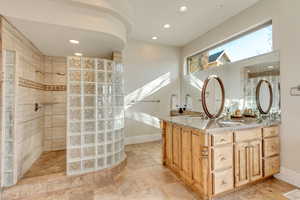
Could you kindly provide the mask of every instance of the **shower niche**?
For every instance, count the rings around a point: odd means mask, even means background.
[[[112,167],[119,164],[125,159],[124,146],[124,105],[123,78],[122,74],[123,70],[122,64],[109,60],[92,58],[76,57],[68,57],[68,61],[67,65],[68,71],[67,80],[67,175],[73,175],[86,173]]]

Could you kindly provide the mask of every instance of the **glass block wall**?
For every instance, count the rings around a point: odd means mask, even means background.
[[[4,60],[3,63],[3,74],[2,97],[2,126],[1,124],[2,132],[2,147],[1,151],[3,156],[1,161],[2,165],[1,170],[2,168],[1,179],[1,186],[12,186],[16,181],[15,176],[14,159],[15,161],[14,146],[14,132],[15,124],[14,126],[15,100],[15,60],[16,54],[14,51],[10,51],[6,50],[3,55]]]
[[[125,157],[124,150],[124,107],[123,84],[123,78],[122,76],[123,68],[122,64],[117,64],[111,60],[77,57],[68,57],[68,63],[67,122],[67,175],[79,174],[109,168],[123,161]]]

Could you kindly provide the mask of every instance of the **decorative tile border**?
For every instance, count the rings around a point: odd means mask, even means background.
[[[66,91],[66,85],[47,85],[36,82],[22,78],[20,76],[18,85],[21,87],[29,88],[34,89],[45,91]]]

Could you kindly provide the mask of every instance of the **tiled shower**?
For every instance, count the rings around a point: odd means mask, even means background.
[[[68,58],[62,57],[45,56],[36,48],[19,32],[6,21],[0,17],[0,26],[1,60],[0,64],[3,74],[1,88],[1,127],[2,133],[0,137],[1,146],[0,173],[1,187],[15,185],[31,167],[34,162],[40,157],[43,152],[62,150],[66,151],[67,175],[76,175],[112,167],[123,161],[125,157],[124,150],[124,109],[123,82],[122,75],[123,67],[118,58],[110,60],[94,58],[72,57]]]

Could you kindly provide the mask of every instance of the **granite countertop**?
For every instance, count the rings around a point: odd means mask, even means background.
[[[274,120],[266,119],[262,120],[252,119],[235,120],[230,120],[226,122],[226,120],[218,119],[214,120],[210,119],[204,119],[200,117],[184,116],[177,116],[173,117],[167,116],[165,117],[160,117],[161,120],[165,121],[182,126],[199,130],[204,132],[208,134],[227,131],[231,131],[247,129],[254,128],[278,125],[281,123],[279,120]],[[229,123],[234,122],[231,124]],[[225,124],[228,123],[230,124]]]

